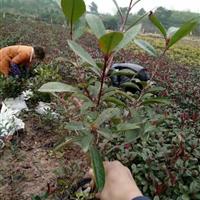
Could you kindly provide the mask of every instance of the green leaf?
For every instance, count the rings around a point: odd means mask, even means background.
[[[118,124],[117,127],[117,131],[126,131],[131,130],[138,129],[141,127],[137,124],[139,123],[120,123],[122,124]]]
[[[140,91],[141,90],[137,84],[132,82],[126,82],[120,85],[124,88],[134,88],[139,90]]]
[[[92,164],[92,169],[93,167],[96,183],[96,184],[98,192],[101,192],[103,190],[105,182],[105,172],[102,159],[100,154],[98,150],[95,147],[91,146],[90,149],[89,148]]]
[[[71,144],[73,141],[73,136],[69,137],[65,137],[64,142],[63,140],[60,144],[56,145],[55,149],[54,150],[54,151],[58,151],[67,145]]]
[[[153,93],[155,92],[150,93],[148,93],[150,92],[146,93],[143,95],[141,99],[144,99],[145,100],[154,96],[154,94]]]
[[[118,75],[122,76],[125,76],[132,77],[136,75],[137,73],[132,70],[128,69],[122,69],[124,70],[117,71],[113,71],[111,74],[111,76],[117,76],[115,75],[120,76]]]
[[[127,30],[129,30],[130,29],[143,19],[145,17],[150,13],[148,12],[145,13],[145,14],[141,16],[137,19],[135,20],[137,21],[135,21],[129,26]]]
[[[81,110],[81,114],[85,114],[86,112],[90,112],[92,107],[95,107],[93,102],[84,102],[82,105],[80,112]]]
[[[188,194],[183,194],[181,197],[182,200],[190,200],[190,198]]]
[[[130,93],[125,92],[115,87],[110,87],[106,89],[105,88],[105,93],[102,97],[103,101],[104,100],[108,97],[116,95],[119,97],[120,96],[125,98],[131,101],[133,100],[133,97],[135,99],[137,95]]]
[[[32,199],[33,200],[42,200],[40,196],[36,195],[37,196],[33,196]]]
[[[190,183],[190,188],[189,189],[191,193],[196,193],[200,192],[200,181],[197,181],[195,180]]]
[[[135,44],[137,45],[148,53],[153,56],[157,56],[157,53],[153,46],[149,43],[143,40],[134,40]]]
[[[154,97],[156,98],[150,98],[143,100],[143,103],[141,104],[145,105],[160,104],[170,104],[170,100],[166,98],[158,97]]]
[[[90,133],[89,129],[88,131],[82,130],[80,128],[79,133],[81,135],[75,136],[70,136],[66,137],[64,141],[59,144],[55,147],[54,151],[57,151],[63,148],[64,146],[74,143],[80,146],[84,152],[88,152],[89,148],[89,147],[91,144],[94,138],[94,136]],[[75,130],[75,128],[71,128],[74,130]]]
[[[66,129],[73,131],[85,130],[86,128],[83,123],[79,122],[68,122],[70,123],[66,123],[65,126]]]
[[[97,130],[98,133],[107,139],[110,140],[113,138],[113,134],[111,130],[108,128],[102,128],[101,130]]]
[[[92,100],[83,94],[81,93],[76,93],[72,95],[76,97],[79,99],[84,101],[85,102],[91,103],[91,104],[94,102],[90,101]],[[93,104],[93,105],[94,105],[95,104]]]
[[[88,152],[89,149],[92,142],[94,138],[94,137],[91,133],[87,132],[82,132],[80,136],[77,136],[73,138],[73,141],[81,147],[84,152]]]
[[[86,12],[86,8],[85,4],[83,0],[61,0],[61,6],[64,14],[67,18],[68,21],[71,25],[72,26],[74,22],[75,22]]]
[[[118,90],[116,93],[126,98],[127,100],[128,98],[131,102],[132,101],[134,97],[134,100],[136,98],[135,95],[131,94],[133,93],[128,93]]]
[[[198,21],[194,19],[191,20],[183,24],[175,33],[171,38],[167,46],[167,50],[169,48],[181,39],[190,33],[195,27],[198,23]]]
[[[154,126],[150,123],[146,123],[144,127],[144,133],[147,134],[145,133],[150,133],[156,130],[156,127]]]
[[[134,141],[140,137],[141,135],[139,129],[134,129],[136,130],[128,131],[125,133],[125,142],[127,143],[128,142],[129,143]]]
[[[105,93],[102,97],[102,100],[104,100],[109,97],[113,96],[118,92],[114,90],[115,91],[109,91]]]
[[[114,104],[120,107],[127,107],[127,105],[125,103],[118,99],[114,97],[108,97],[104,100],[107,102],[113,103]]]
[[[142,122],[143,121],[143,117],[141,111],[137,110],[134,108],[132,108],[131,111],[131,116],[135,116],[132,118],[132,122],[134,123],[138,123],[138,124]]]
[[[39,196],[39,195],[34,196],[33,195],[32,200],[44,200],[48,198],[49,195],[46,191],[45,193]]]
[[[119,116],[120,114],[120,110],[117,108],[108,108],[102,111],[102,112],[95,121],[95,123],[98,127],[99,126],[103,123],[110,120],[111,119],[116,116]]]
[[[167,36],[167,34],[165,29],[163,25],[162,24],[154,14],[153,12],[150,12],[149,17],[150,21],[157,27],[164,37],[165,39]]]
[[[179,28],[177,27],[170,27],[167,31],[167,38],[169,39],[176,33]]]
[[[134,141],[140,137],[144,134],[144,123],[140,123],[142,122],[138,123],[138,125],[140,128],[132,130],[130,130],[126,132],[125,133],[125,141],[130,143],[130,142]]]
[[[166,88],[160,87],[154,87],[156,86],[149,88],[148,91],[150,93],[154,93],[152,94],[164,91]]]
[[[98,38],[99,38],[105,34],[106,32],[104,25],[102,21],[99,16],[92,14],[87,14],[86,17],[87,22],[90,27],[92,31],[96,36]]]
[[[69,40],[68,39],[68,43],[71,49],[78,55],[86,62],[92,66],[94,66],[90,69],[98,75],[100,74],[100,71],[98,67],[93,59],[89,54],[89,53],[84,50],[80,45],[73,41]]]
[[[102,36],[99,40],[99,45],[102,52],[108,55],[109,54],[113,51],[122,40],[123,38],[123,33],[119,32],[111,32],[109,33],[108,33]]]
[[[80,91],[78,89],[70,85],[64,83],[58,82],[49,82],[45,84],[40,87],[38,91],[41,92],[49,92],[53,93],[58,92],[68,92],[72,93]]]
[[[99,95],[99,91],[101,86],[101,83],[98,81],[96,81],[96,82],[88,87],[89,92],[91,96],[96,97]]]
[[[155,195],[153,200],[160,200],[159,196],[156,195],[156,197]]]
[[[86,22],[84,18],[81,18],[76,25],[74,33],[74,39],[78,39],[79,38],[84,34],[86,26]]]
[[[136,25],[131,28],[126,32],[125,31],[124,36],[122,40],[118,45],[116,48],[116,51],[118,51],[123,48],[131,42],[137,35],[140,31],[141,29],[141,24],[137,24],[139,25]]]

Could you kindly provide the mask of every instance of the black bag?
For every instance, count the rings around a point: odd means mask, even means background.
[[[137,74],[134,76],[135,79],[139,79],[141,81],[148,81],[150,76],[149,75],[145,68],[139,65],[130,63],[115,63],[117,64],[113,64],[110,70],[109,74],[111,75],[114,71],[118,71],[122,70],[127,69],[131,70]],[[124,83],[128,82],[132,82],[136,84],[140,89],[140,90],[136,88],[125,87],[124,90],[127,91],[134,93],[135,93],[143,89],[143,88],[142,84],[131,79],[134,78],[132,77],[123,75],[113,75],[109,78],[111,78],[111,82],[112,86],[121,88],[121,85]]]

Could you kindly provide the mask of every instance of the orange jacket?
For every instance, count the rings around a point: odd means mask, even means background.
[[[0,49],[0,74],[4,74],[7,77],[9,75],[10,69],[10,65],[11,63],[20,64],[27,64],[31,63],[33,57],[34,51],[32,46],[18,45],[13,45],[15,46],[10,46]]]

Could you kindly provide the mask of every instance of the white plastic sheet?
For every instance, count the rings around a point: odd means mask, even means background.
[[[29,99],[33,94],[33,92],[29,90],[25,91],[21,94],[21,95],[16,98],[8,98],[3,101],[0,113],[0,149],[4,147],[4,144],[3,139],[7,137],[11,136],[17,131],[25,128],[25,123],[19,118],[19,114],[24,110],[28,110],[28,108],[25,101]],[[51,104],[46,103],[42,102],[39,102],[39,104],[36,108],[35,110],[38,114],[45,115],[49,112],[53,115],[54,118],[58,118],[58,114],[52,111],[51,108]]]
[[[25,124],[22,120],[18,118],[19,114],[24,110],[28,110],[28,108],[25,101],[26,100],[32,95],[31,91],[26,91],[16,98],[8,98],[3,101],[0,113],[0,136],[1,142],[0,140],[1,145],[0,146],[2,147],[4,146],[3,141],[2,139],[5,137],[11,136],[17,131],[25,128]]]
[[[10,136],[14,134],[17,131],[25,128],[25,124],[24,123],[21,119],[17,118],[15,114],[17,111],[18,110],[13,110],[9,108],[6,107],[3,103],[0,115],[0,136],[3,137]]]
[[[39,115],[44,115],[51,114],[52,117],[56,119],[59,117],[59,114],[53,111],[51,107],[51,104],[49,103],[41,102],[40,101],[38,105],[35,109],[36,113],[41,114]]]
[[[10,98],[6,99],[2,102],[2,106],[0,114],[0,136],[3,137],[9,136],[14,134],[17,131],[25,128],[25,126],[24,122],[20,119],[18,117],[21,111],[24,110],[28,110],[28,108],[24,99],[24,95],[23,94],[18,97],[14,99],[15,98]]]
[[[7,111],[15,115],[21,114],[19,113],[23,110],[28,110],[28,108],[24,99],[24,95],[23,94],[18,97],[16,98],[9,98],[4,100],[3,103],[4,106],[2,107],[1,112],[3,113]]]
[[[51,109],[50,104],[48,103],[43,102],[39,102],[38,106],[35,108],[35,111],[39,114],[44,115],[48,113]]]

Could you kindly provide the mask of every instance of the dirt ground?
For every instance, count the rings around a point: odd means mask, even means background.
[[[60,170],[63,166],[67,166],[76,158],[77,162],[82,163],[82,154],[80,149],[76,146],[72,146],[65,150],[63,154],[53,154],[52,152],[53,146],[57,143],[60,136],[56,133],[51,131],[50,129],[47,131],[39,127],[38,124],[39,123],[37,119],[33,119],[26,122],[26,130],[24,133],[20,133],[13,138],[12,142],[8,143],[6,148],[3,149],[0,153],[0,158],[1,162],[0,167],[0,200],[27,200],[31,199],[32,195],[37,195],[46,192],[54,193],[58,189],[57,184],[57,180],[58,176],[55,172]],[[71,177],[73,176],[71,173]]]

